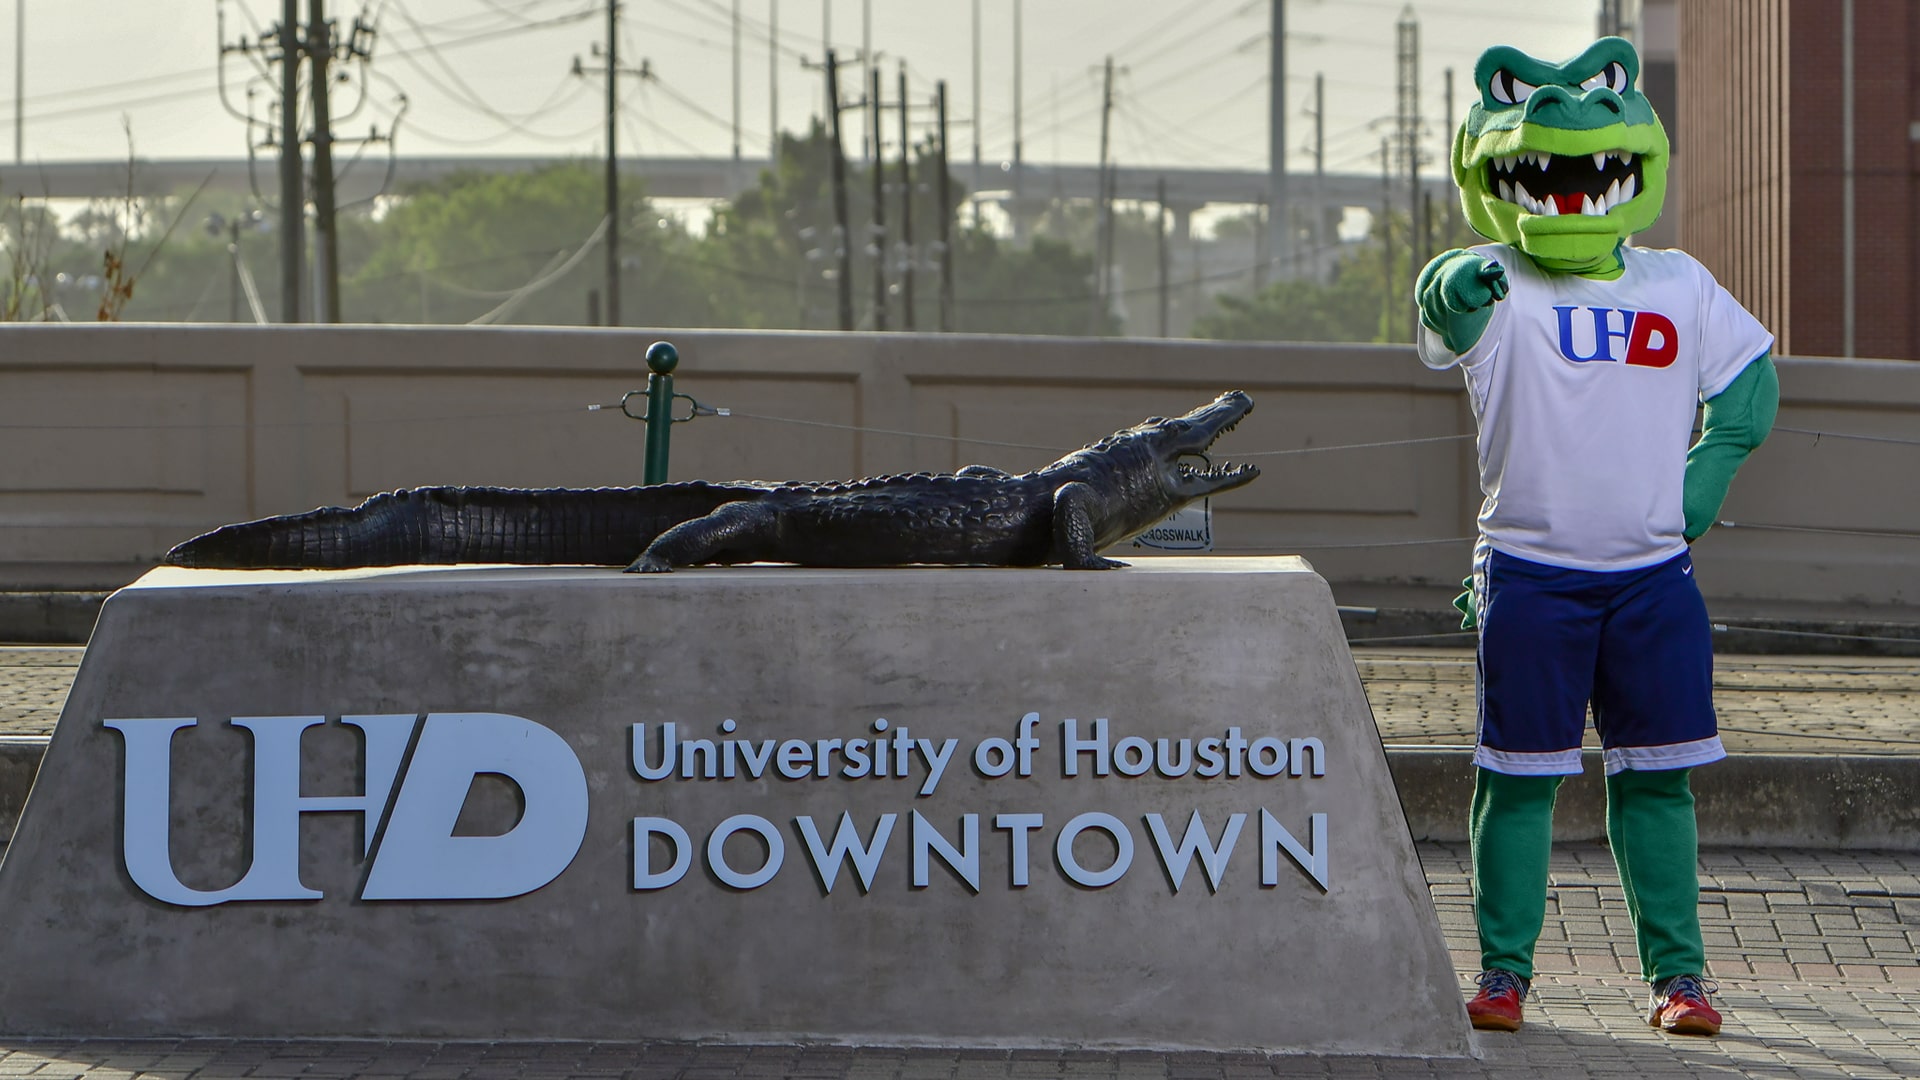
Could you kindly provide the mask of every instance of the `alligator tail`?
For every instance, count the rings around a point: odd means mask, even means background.
[[[700,517],[723,503],[755,495],[738,487],[694,482],[645,488],[609,488],[582,490],[439,487],[402,490],[376,495],[353,508],[330,507],[225,526],[175,546],[163,559],[167,564],[186,567],[234,569],[328,569],[419,564],[485,563],[626,565],[661,532],[684,520]]]
[[[227,525],[173,547],[163,559],[167,564],[187,567],[237,569],[278,568],[333,568],[452,561],[438,557],[444,514],[418,491],[404,490],[373,496],[357,507],[325,507],[302,513]]]

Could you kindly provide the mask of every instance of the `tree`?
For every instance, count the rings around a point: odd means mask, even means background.
[[[599,256],[604,202],[603,175],[599,164],[575,160],[516,174],[465,172],[413,189],[394,201],[384,217],[341,228],[343,311],[352,322],[469,322],[484,316],[495,322],[568,325],[587,321],[589,291],[604,288],[603,258]],[[621,229],[621,307],[627,324],[713,325],[708,293],[679,257],[689,240],[677,225],[656,213],[636,180],[623,180],[620,219],[612,226]]]
[[[777,160],[749,189],[715,209],[701,230],[659,214],[635,180],[625,181],[620,216],[623,321],[629,325],[770,328],[837,328],[841,245],[850,243],[856,327],[880,325],[872,283],[876,260],[885,260],[887,327],[904,329],[904,269],[912,260],[917,330],[937,327],[940,261],[936,241],[943,215],[949,223],[955,291],[955,328],[983,333],[1115,334],[1120,319],[1093,303],[1093,258],[1071,236],[1040,235],[1025,248],[959,222],[967,193],[950,175],[945,206],[934,178],[938,149],[928,140],[914,148],[912,252],[900,243],[898,162],[882,165],[890,235],[883,251],[872,244],[872,173],[854,165],[847,179],[850,241],[837,237],[833,208],[832,147],[827,132],[818,124],[804,134],[784,136]],[[338,214],[342,314],[350,322],[580,324],[589,320],[588,293],[604,288],[600,230],[604,201],[600,163],[574,160],[514,174],[462,173]],[[101,291],[117,297],[129,318],[214,321],[228,317],[235,280],[228,235],[205,229],[209,212],[242,219],[254,208],[231,197],[203,202],[187,223],[188,202],[177,198],[94,208],[62,226],[52,215],[16,213],[11,246],[17,279],[4,295],[23,317],[35,317],[63,298],[47,281],[86,281],[96,296],[64,298],[76,318],[90,315]],[[258,233],[242,235],[242,256],[258,273],[259,296],[268,319],[279,318],[271,218]],[[130,296],[102,268],[108,250],[129,267],[153,269]],[[150,261],[158,230],[127,226],[138,220],[185,223],[172,237],[165,260]],[[1151,245],[1135,222],[1123,229],[1122,259],[1130,266]]]
[[[1373,239],[1340,259],[1327,283],[1302,278],[1278,281],[1253,297],[1222,295],[1216,298],[1216,310],[1195,321],[1195,337],[1237,340],[1378,341],[1410,341],[1414,316],[1413,284],[1420,267],[1412,263],[1406,217],[1397,214],[1387,221],[1376,218]],[[1470,233],[1458,232],[1440,246],[1459,246],[1480,241]],[[1394,257],[1390,290],[1386,257],[1389,249]],[[1383,242],[1392,239],[1390,250]]]
[[[1193,329],[1195,337],[1230,340],[1305,341],[1380,341],[1381,292],[1379,273],[1367,274],[1365,264],[1379,262],[1379,256],[1370,249],[1342,261],[1328,284],[1304,278],[1279,281],[1252,297],[1224,294],[1216,298],[1216,310],[1197,319]]]
[[[982,230],[968,229],[956,239],[956,329],[967,332],[1056,335],[1110,335],[1119,332],[1118,319],[1110,312],[1096,312],[1092,289],[1093,257],[1061,241],[1037,235],[1024,251]]]
[[[837,287],[829,274],[838,272],[832,184],[830,136],[817,121],[805,136],[782,135],[780,151],[772,168],[763,171],[756,184],[713,212],[704,241],[692,246],[688,254],[704,271],[713,308],[727,318],[725,325],[761,328],[837,327]],[[870,185],[849,174],[849,223],[865,222],[871,212]],[[871,266],[867,253],[855,245],[855,282],[867,282]],[[856,288],[856,311],[871,293]],[[865,228],[855,223],[851,231],[864,236]]]

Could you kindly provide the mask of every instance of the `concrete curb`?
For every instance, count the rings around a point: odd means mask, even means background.
[[[1786,654],[1920,657],[1920,623],[1864,620],[1716,617],[1715,650],[1724,654],[1775,655]],[[0,589],[0,643],[85,645],[98,618],[100,607],[112,590],[53,589]],[[1474,638],[1459,632],[1459,615],[1443,602],[1429,607],[1339,607],[1344,632],[1354,644],[1471,647]]]
[[[0,591],[0,641],[24,644],[85,644],[96,622],[102,605],[111,591],[42,590],[38,591]]]
[[[1705,845],[1920,851],[1920,759],[1881,756],[1745,754],[1696,770],[1692,782],[1697,806],[1700,842]],[[1475,773],[1470,750],[1450,749],[1388,749],[1388,760],[1415,840],[1465,841]],[[1555,809],[1555,840],[1593,840],[1605,837],[1604,773],[1598,750],[1583,755],[1584,772],[1562,785]]]
[[[1716,653],[1726,655],[1828,655],[1920,657],[1920,623],[1891,621],[1714,616],[1713,642]],[[1354,645],[1473,647],[1474,636],[1460,631],[1458,614],[1449,607],[1443,609],[1345,606],[1339,608],[1344,630]]]
[[[50,740],[45,736],[0,737],[0,841],[10,840],[17,824],[19,815]]]
[[[1872,849],[1920,851],[1920,759],[1873,756],[1799,756],[1755,754],[1734,756],[1693,774],[1701,843],[1714,846],[1809,847],[1843,850]],[[1464,842],[1475,773],[1467,749],[1388,749],[1387,758],[1414,840]],[[1585,772],[1562,786],[1556,807],[1555,840],[1591,841],[1605,837],[1603,770],[1598,752],[1584,754]],[[0,843],[9,840],[50,739],[43,736],[0,737]]]

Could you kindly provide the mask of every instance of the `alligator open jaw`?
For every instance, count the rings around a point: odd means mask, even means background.
[[[1488,191],[1530,213],[1551,216],[1578,214],[1600,217],[1639,194],[1644,187],[1641,157],[1625,150],[1603,150],[1592,154],[1558,155],[1531,151],[1491,158],[1485,163]]]
[[[1204,456],[1221,436],[1231,431],[1253,408],[1252,398],[1238,390],[1222,394],[1213,401],[1172,422],[1169,443],[1161,448],[1173,468],[1168,479],[1174,490],[1184,498],[1196,498],[1242,486],[1259,476],[1258,468],[1250,464],[1235,466],[1230,460],[1214,467]]]

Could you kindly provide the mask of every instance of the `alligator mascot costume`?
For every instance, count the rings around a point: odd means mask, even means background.
[[[1628,41],[1607,37],[1564,64],[1548,63],[1505,45],[1486,50],[1474,69],[1479,98],[1455,136],[1450,160],[1468,223],[1494,243],[1439,254],[1418,275],[1419,355],[1430,368],[1462,367],[1478,423],[1483,511],[1464,613],[1479,630],[1480,715],[1471,821],[1474,896],[1484,969],[1468,1013],[1479,1029],[1517,1030],[1544,916],[1554,794],[1565,775],[1578,773],[1588,703],[1605,753],[1607,829],[1652,997],[1648,1022],[1671,1033],[1717,1035],[1698,916],[1697,833],[1689,770],[1723,757],[1711,700],[1710,622],[1693,578],[1688,546],[1711,526],[1737,469],[1770,430],[1779,399],[1769,333],[1685,252],[1627,247],[1624,239],[1656,221],[1665,194],[1669,139],[1638,84],[1639,59]],[[1701,437],[1689,447],[1696,406],[1704,402]]]

